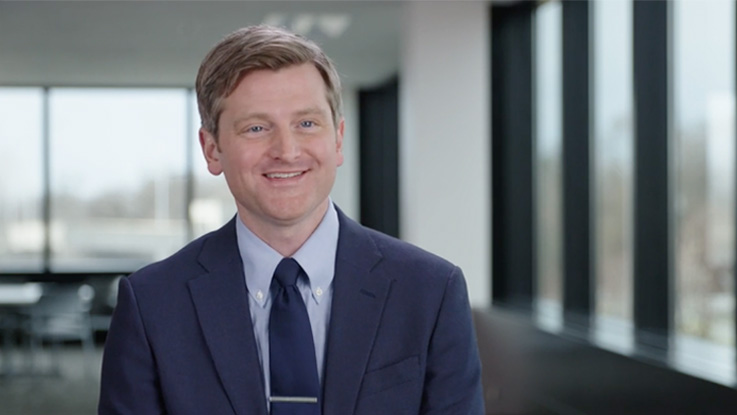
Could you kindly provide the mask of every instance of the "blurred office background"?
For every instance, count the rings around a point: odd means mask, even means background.
[[[316,40],[334,60],[343,77],[346,122],[345,159],[331,197],[347,214],[369,226],[403,238],[458,263],[465,272],[478,330],[488,414],[731,414],[737,404],[735,276],[736,185],[735,102],[737,11],[734,0],[447,1],[21,1],[0,1],[0,383],[0,415],[95,414],[102,347],[115,301],[117,278],[171,254],[192,239],[220,226],[236,212],[223,179],[208,174],[196,140],[199,123],[193,85],[199,63],[211,46],[230,31],[260,22],[284,26]]]

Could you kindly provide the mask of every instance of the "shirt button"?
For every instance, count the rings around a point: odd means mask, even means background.
[[[323,290],[319,287],[318,287],[315,292],[317,296],[322,296],[323,292]]]
[[[259,300],[263,300],[264,295],[262,291],[260,289],[256,294],[256,298]]]

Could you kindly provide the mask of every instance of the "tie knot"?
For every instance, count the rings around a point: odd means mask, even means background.
[[[278,265],[274,273],[274,277],[278,283],[284,287],[292,286],[295,285],[298,276],[301,268],[297,261],[292,258],[283,258]]]

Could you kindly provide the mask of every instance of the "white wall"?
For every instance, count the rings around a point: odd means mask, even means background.
[[[404,239],[444,257],[462,267],[466,277],[473,307],[490,305],[490,208],[490,112],[488,4],[484,2],[418,2],[405,2],[400,79],[400,201],[401,234]]]
[[[358,133],[358,91],[351,87],[345,85],[343,93],[345,128],[343,145],[344,163],[338,170],[335,184],[331,193],[331,198],[348,216],[356,220],[360,220],[359,162],[359,153],[360,147]]]

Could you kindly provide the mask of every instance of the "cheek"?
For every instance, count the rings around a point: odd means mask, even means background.
[[[342,148],[338,146],[333,136],[326,141],[322,143],[319,147],[319,152],[320,158],[323,162],[333,164],[339,166],[343,164],[344,157],[342,152]]]
[[[252,145],[248,146],[243,145],[239,146],[233,146],[227,150],[227,155],[223,163],[227,165],[229,170],[244,172],[248,172],[254,168],[262,159],[263,149]]]

